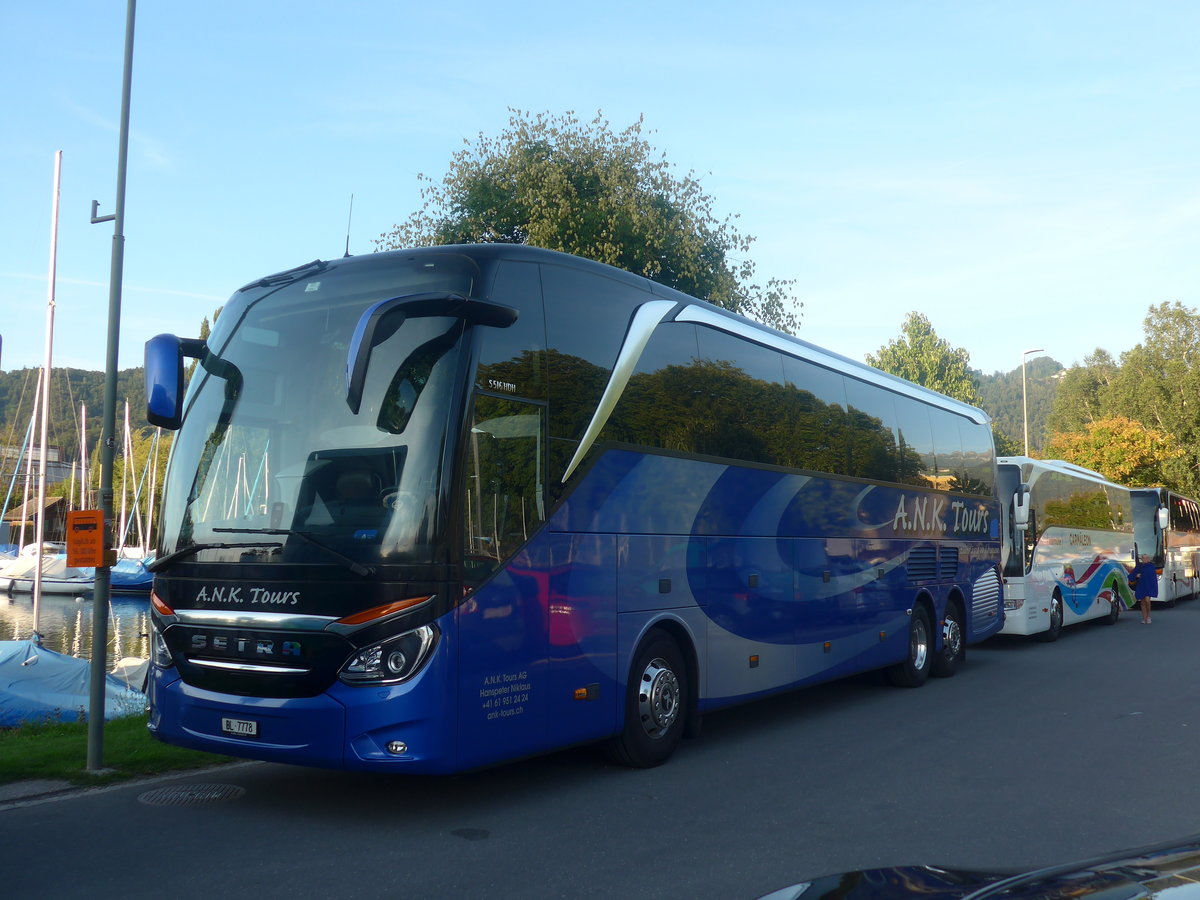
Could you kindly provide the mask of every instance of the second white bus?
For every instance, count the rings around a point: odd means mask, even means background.
[[[997,458],[998,492],[1006,509],[1006,538],[1003,551],[1005,618],[1002,634],[1036,635],[1044,641],[1055,641],[1064,626],[1093,619],[1115,624],[1121,611],[1135,603],[1126,577],[1135,557],[1134,510],[1130,489],[1109,481],[1098,473],[1060,460],[1039,460],[1018,456]]]

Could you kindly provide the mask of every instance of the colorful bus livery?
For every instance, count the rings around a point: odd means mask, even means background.
[[[967,647],[1001,628],[999,516],[990,429],[984,413],[635,276],[562,254],[508,245],[471,245],[318,262],[256,282],[234,295],[206,343],[159,337],[146,348],[150,420],[179,429],[167,477],[155,591],[151,731],[165,741],[234,755],[311,765],[387,771],[453,772],[579,743],[607,740],[614,758],[634,766],[661,763],[708,709],[875,668],[904,686],[955,673]],[[178,388],[184,355],[200,359],[185,398]]]
[[[1134,511],[1129,489],[1106,480],[1101,474],[1060,460],[1036,460],[1025,457],[1002,457],[997,460],[997,474],[1001,497],[1007,498],[1006,537],[1003,566],[1005,615],[1004,634],[1035,635],[1046,641],[1056,641],[1064,626],[1091,619],[1115,624],[1122,609],[1135,605],[1127,576],[1135,556]],[[1015,512],[1018,499],[1026,506],[1028,521],[1022,524]]]

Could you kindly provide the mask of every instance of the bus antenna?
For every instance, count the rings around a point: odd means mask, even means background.
[[[349,212],[348,216],[346,242],[346,246],[344,258],[347,258],[351,256],[349,249],[352,216],[354,196],[352,192],[350,199]]]

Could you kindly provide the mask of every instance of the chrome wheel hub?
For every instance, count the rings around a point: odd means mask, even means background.
[[[962,630],[959,622],[952,618],[947,618],[943,624],[943,649],[945,656],[949,659],[956,658],[962,650]]]
[[[911,634],[910,645],[910,656],[913,666],[917,669],[924,669],[926,661],[929,650],[929,640],[924,621],[919,618],[914,617]]]
[[[651,738],[661,738],[671,727],[680,714],[680,694],[678,678],[664,659],[656,658],[649,662],[641,677],[638,696],[640,721],[645,732]]]

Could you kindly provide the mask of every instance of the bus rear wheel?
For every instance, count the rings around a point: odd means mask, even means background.
[[[929,616],[924,606],[919,604],[912,609],[910,620],[910,628],[908,658],[903,662],[895,665],[886,671],[890,680],[894,685],[905,687],[919,687],[925,683],[932,667],[933,653],[932,631]]]
[[[942,627],[942,651],[933,657],[931,674],[937,677],[951,677],[956,673],[965,657],[965,633],[962,614],[957,602],[951,602],[947,607]]]
[[[666,761],[676,749],[684,732],[690,700],[690,688],[683,656],[676,642],[663,631],[653,630],[646,636],[635,655],[627,687],[623,731],[609,742],[608,755],[617,764],[640,768],[654,767]]]

